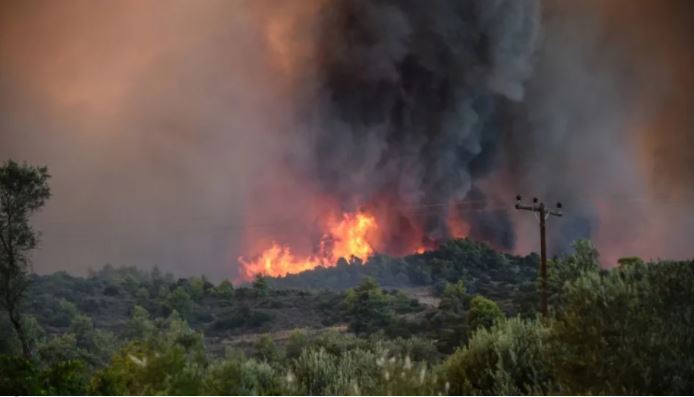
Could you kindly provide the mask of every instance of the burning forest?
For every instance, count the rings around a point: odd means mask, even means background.
[[[491,2],[442,2],[426,5],[415,1],[391,2],[339,1],[329,5],[316,3],[319,9],[314,28],[319,32],[312,51],[316,61],[311,72],[315,79],[311,98],[297,110],[308,122],[296,132],[298,140],[308,144],[300,153],[288,153],[287,165],[304,179],[309,180],[319,195],[329,197],[334,205],[326,215],[317,215],[318,238],[308,256],[296,256],[290,247],[276,241],[255,259],[240,259],[245,277],[256,271],[274,276],[298,272],[318,266],[333,266],[339,257],[364,259],[374,252],[403,255],[434,247],[449,238],[468,236],[486,241],[503,249],[511,249],[515,243],[507,210],[497,208],[503,199],[477,185],[495,166],[503,133],[503,125],[511,120],[513,103],[523,99],[525,81],[529,76],[540,29],[540,8],[536,2],[505,2],[504,6]]]
[[[596,13],[587,6],[531,1],[478,1],[425,3],[409,1],[364,1],[306,2],[292,11],[261,8],[259,20],[268,42],[268,58],[286,83],[292,128],[286,132],[287,145],[283,147],[280,173],[257,190],[250,208],[251,226],[258,214],[273,213],[272,218],[286,218],[285,209],[297,216],[286,225],[244,231],[239,276],[247,281],[252,274],[285,275],[321,266],[333,266],[339,257],[365,259],[372,254],[408,255],[435,247],[453,237],[469,237],[510,253],[535,250],[534,232],[512,212],[512,198],[518,193],[541,195],[548,200],[565,202],[571,210],[550,236],[550,246],[555,255],[565,251],[573,240],[589,237],[606,246],[607,267],[627,250],[654,256],[666,248],[685,254],[687,250],[684,240],[664,242],[657,229],[677,211],[658,209],[644,220],[650,225],[648,243],[636,244],[631,230],[643,212],[652,210],[658,200],[679,200],[691,191],[676,193],[667,186],[652,184],[644,165],[644,140],[654,133],[633,126],[657,124],[658,111],[647,107],[658,94],[650,87],[634,88],[633,78],[654,78],[651,66],[636,67],[631,75],[617,71],[637,56],[618,55],[605,61],[585,52],[599,45],[606,47],[596,51],[612,54],[618,47],[638,38],[636,33],[600,23],[617,9],[606,5]],[[597,37],[580,37],[578,20],[598,26],[613,38],[600,45]],[[634,7],[632,19],[645,18],[643,6]],[[661,163],[666,174],[685,166]],[[689,220],[679,219],[676,227],[686,229],[693,226]],[[682,160],[689,155],[677,152],[674,157]]]
[[[694,149],[694,0],[1,0],[0,5],[0,395],[694,395]]]
[[[621,255],[684,257],[691,254],[692,157],[687,145],[691,137],[692,54],[687,4],[635,0],[565,2],[556,0],[441,1],[391,0],[203,1],[196,5],[179,2],[164,8],[150,1],[124,1],[104,7],[78,2],[67,7],[40,0],[1,8],[0,103],[5,110],[1,155],[44,161],[55,170],[58,193],[46,213],[37,220],[47,239],[36,259],[37,270],[58,262],[84,273],[93,263],[162,263],[183,274],[199,265],[215,276],[247,280],[255,273],[282,275],[377,253],[399,256],[433,249],[452,237],[470,237],[507,253],[524,254],[537,250],[535,226],[512,208],[516,194],[566,204],[566,216],[548,231],[549,254],[564,253],[575,239],[590,238],[603,251],[603,266],[613,266]]]

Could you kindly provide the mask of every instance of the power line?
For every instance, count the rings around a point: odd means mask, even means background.
[[[519,194],[516,198],[516,203],[515,208],[518,210],[524,210],[533,212],[539,215],[540,236],[541,246],[541,290],[541,311],[543,316],[547,317],[548,311],[547,275],[546,237],[546,219],[550,216],[555,216],[560,217],[564,214],[561,212],[562,204],[557,202],[556,206],[557,210],[552,210],[546,207],[544,202],[539,202],[538,198],[533,198],[533,205],[525,205],[521,204],[522,198]]]

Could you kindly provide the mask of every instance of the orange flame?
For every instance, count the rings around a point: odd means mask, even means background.
[[[326,227],[328,231],[321,239],[318,252],[307,257],[296,257],[288,246],[274,243],[254,259],[246,261],[243,257],[237,258],[242,266],[242,279],[249,280],[257,274],[272,276],[284,276],[288,274],[294,274],[319,267],[334,267],[340,258],[348,259],[355,257],[364,260],[373,253],[372,242],[378,227],[375,217],[363,212],[345,213],[339,218],[332,218],[328,220]]]

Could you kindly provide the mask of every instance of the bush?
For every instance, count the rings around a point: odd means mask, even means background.
[[[308,349],[303,351],[299,358],[294,363],[292,373],[288,377],[292,386],[297,394],[308,395],[337,395],[358,394],[353,387],[350,393],[350,381],[353,379],[351,371],[355,369],[354,367],[344,368],[340,369],[340,363],[336,356],[331,355],[323,347],[316,350]]]
[[[30,361],[18,356],[0,356],[0,394],[7,395],[38,395],[44,392],[42,386],[39,372]]]
[[[150,338],[131,342],[118,352],[109,366],[98,372],[93,378],[90,390],[90,394],[176,394],[193,395],[200,394],[207,361],[201,334],[192,331],[185,322],[174,313],[167,321],[158,328]]]
[[[450,386],[450,393],[454,395],[478,395],[482,394],[503,395],[546,394],[553,388],[553,381],[546,355],[545,344],[549,330],[538,322],[513,318],[498,323],[489,329],[481,328],[474,333],[466,346],[457,350],[443,365],[443,373]]]
[[[499,321],[505,318],[504,314],[495,302],[479,295],[473,297],[470,303],[470,308],[467,319],[468,323],[468,329],[473,331],[481,327],[485,328],[489,328]]]
[[[211,365],[205,377],[202,390],[205,395],[273,395],[282,394],[279,376],[273,368],[266,363],[260,363],[254,360],[246,360],[242,355],[231,355],[225,359]]]
[[[350,329],[357,334],[368,334],[387,327],[392,320],[392,314],[389,305],[389,298],[380,288],[373,278],[366,277],[356,288],[348,290],[344,302],[350,321]]]
[[[694,392],[694,357],[686,352],[694,351],[692,332],[694,320],[694,262],[664,262],[648,265],[634,260],[606,273],[587,272],[572,282],[566,283],[562,292],[563,307],[552,330],[553,355],[552,360],[565,391],[571,394],[596,393],[619,394],[690,394]]]
[[[183,286],[177,286],[166,298],[166,305],[171,311],[175,311],[185,318],[189,315],[192,308],[193,303],[191,298]]]
[[[7,395],[81,395],[87,393],[88,375],[82,362],[73,360],[60,362],[53,365],[42,371],[35,367],[33,363],[21,357],[15,356],[0,356],[0,394]]]
[[[213,289],[212,294],[217,297],[223,299],[229,299],[233,298],[234,294],[234,287],[229,281],[225,279],[218,286]]]

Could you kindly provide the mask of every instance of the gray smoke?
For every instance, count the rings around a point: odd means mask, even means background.
[[[347,209],[388,198],[396,209],[473,199],[478,210],[486,207],[487,195],[475,185],[495,167],[502,138],[513,115],[509,109],[524,98],[524,83],[530,76],[540,28],[540,8],[536,1],[365,1],[331,1],[320,16],[317,35],[316,66],[316,91],[306,107],[306,117],[313,121],[308,161],[301,155],[303,171],[320,184],[319,190],[338,197]],[[505,210],[473,213],[465,216],[471,227],[471,236],[508,248],[514,245],[512,227]],[[447,220],[451,215],[445,204],[422,215],[402,214],[401,218],[407,218],[423,227],[429,240],[437,242],[450,236]],[[408,229],[394,228],[393,242],[402,240]]]

